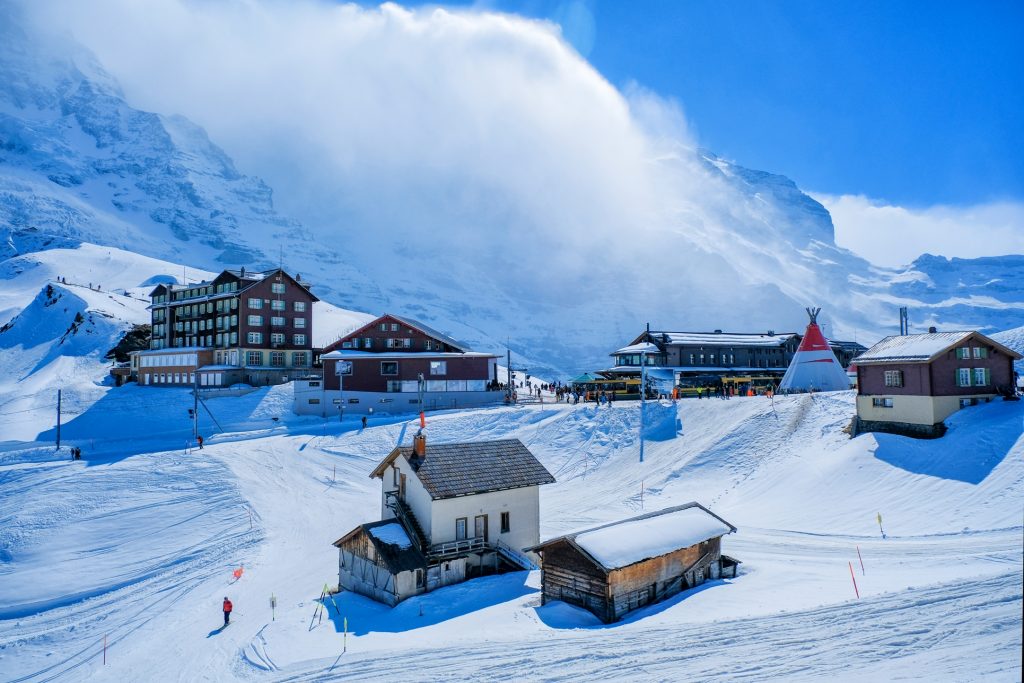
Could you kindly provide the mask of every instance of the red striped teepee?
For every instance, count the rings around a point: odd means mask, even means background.
[[[817,324],[816,320],[821,308],[806,308],[810,321],[798,349],[779,386],[781,392],[826,391],[846,390],[850,388],[850,381]]]

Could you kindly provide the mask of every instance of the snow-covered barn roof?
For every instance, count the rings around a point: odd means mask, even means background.
[[[395,448],[371,473],[371,477],[380,477],[395,458],[402,456],[407,458],[418,478],[433,500],[553,483],[555,479],[518,438],[480,442],[436,444],[426,443],[426,458],[415,457],[413,446]]]
[[[373,545],[378,556],[392,574],[397,574],[402,572],[426,567],[426,561],[422,554],[410,540],[404,529],[395,520],[389,519],[360,525],[333,543],[335,547],[341,547],[350,539],[358,535],[364,534]]]
[[[934,332],[918,334],[889,336],[881,340],[856,359],[857,365],[867,365],[894,362],[912,363],[917,362],[928,362],[940,354],[974,336],[995,347],[1012,357],[1019,359],[1021,355],[978,332],[967,329],[967,331]]]
[[[657,511],[552,539],[529,549],[542,550],[553,543],[565,541],[574,546],[605,570],[614,570],[698,544],[704,541],[734,532],[736,528],[696,502],[686,504]]]

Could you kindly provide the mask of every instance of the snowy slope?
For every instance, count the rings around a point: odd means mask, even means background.
[[[186,275],[193,282],[213,274],[114,248],[82,243],[72,248],[61,247],[10,257],[0,263],[0,356],[0,441],[10,439],[31,440],[56,423],[56,389],[62,389],[64,421],[109,398],[111,362],[103,357],[133,325],[150,322],[148,294],[156,282],[179,282]],[[329,342],[372,319],[369,314],[340,309],[325,302],[315,303],[314,343]]]
[[[1020,354],[1024,355],[1024,326],[1003,331],[991,335],[993,339],[1001,343]],[[1015,361],[1015,368],[1017,372],[1024,376],[1024,360]]]
[[[996,402],[956,413],[943,440],[919,441],[888,435],[845,436],[853,405],[851,393],[681,402],[682,434],[647,443],[645,464],[638,464],[637,405],[621,402],[614,408],[543,406],[435,414],[428,423],[430,441],[519,437],[559,480],[541,490],[542,538],[696,499],[740,529],[724,539],[725,552],[742,560],[740,575],[641,610],[617,625],[603,626],[586,612],[558,603],[539,606],[538,572],[484,578],[417,597],[391,609],[347,592],[336,597],[322,621],[312,618],[323,583],[336,583],[337,555],[330,542],[379,513],[379,484],[366,475],[396,442],[409,442],[412,422],[380,420],[365,428],[278,413],[284,395],[279,387],[209,404],[227,432],[210,436],[202,453],[175,451],[190,426],[135,399],[145,392],[133,387],[123,404],[93,407],[81,435],[123,422],[126,432],[87,446],[85,463],[69,463],[33,445],[7,446],[0,454],[0,664],[14,680],[80,679],[99,674],[102,636],[110,643],[106,676],[121,680],[321,680],[334,678],[643,679],[714,678],[1008,680],[1020,673],[1024,449],[1021,403]],[[235,602],[237,624],[218,634],[220,599],[226,594]],[[35,582],[41,568],[56,566],[61,581]],[[110,491],[124,491],[117,512],[108,504]],[[848,563],[854,564],[861,599],[855,599]],[[348,619],[347,653],[342,654],[342,616]],[[270,619],[269,595],[277,596],[276,619]],[[244,564],[245,574],[235,583],[230,571]],[[879,537],[877,513],[882,514],[887,538]],[[58,563],[74,558],[74,575]]]

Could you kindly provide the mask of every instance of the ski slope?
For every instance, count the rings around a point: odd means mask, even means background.
[[[608,409],[547,405],[432,414],[427,437],[434,442],[515,437],[523,440],[559,481],[541,489],[542,538],[695,499],[740,529],[724,539],[724,552],[741,560],[740,574],[638,611],[617,625],[603,625],[588,613],[560,603],[539,606],[539,571],[488,577],[413,598],[392,609],[351,593],[338,594],[324,615],[312,619],[322,587],[337,581],[335,540],[358,523],[379,518],[379,484],[367,474],[395,443],[410,441],[413,421],[375,417],[369,427],[288,415],[286,386],[208,402],[223,432],[204,415],[205,449],[185,453],[188,422],[157,406],[188,402],[186,390],[125,388],[122,402],[96,405],[67,427],[85,445],[85,461],[69,462],[41,443],[6,444],[0,451],[0,667],[4,680],[321,680],[334,678],[540,680],[723,678],[1017,680],[1021,667],[1023,414],[1021,403],[994,402],[959,412],[941,441],[916,441],[890,435],[863,435],[851,441],[843,432],[853,410],[851,393],[683,402],[677,408],[683,430],[646,443],[644,464],[638,463],[638,408],[625,402]],[[236,605],[231,627],[219,633],[221,600],[226,594]],[[875,516],[881,512],[887,538],[881,538]],[[850,562],[855,569],[860,599],[851,584]],[[103,635],[107,635],[107,665],[102,664]],[[278,600],[272,619],[269,596]]]

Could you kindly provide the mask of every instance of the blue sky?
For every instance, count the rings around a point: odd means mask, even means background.
[[[747,166],[787,174],[808,190],[835,195],[856,194],[904,206],[963,205],[1024,198],[1024,39],[1024,2],[901,2],[650,0],[631,2],[608,0],[494,0],[481,6],[559,22],[570,41],[612,83],[621,87],[631,81],[679,101],[703,146]]]

